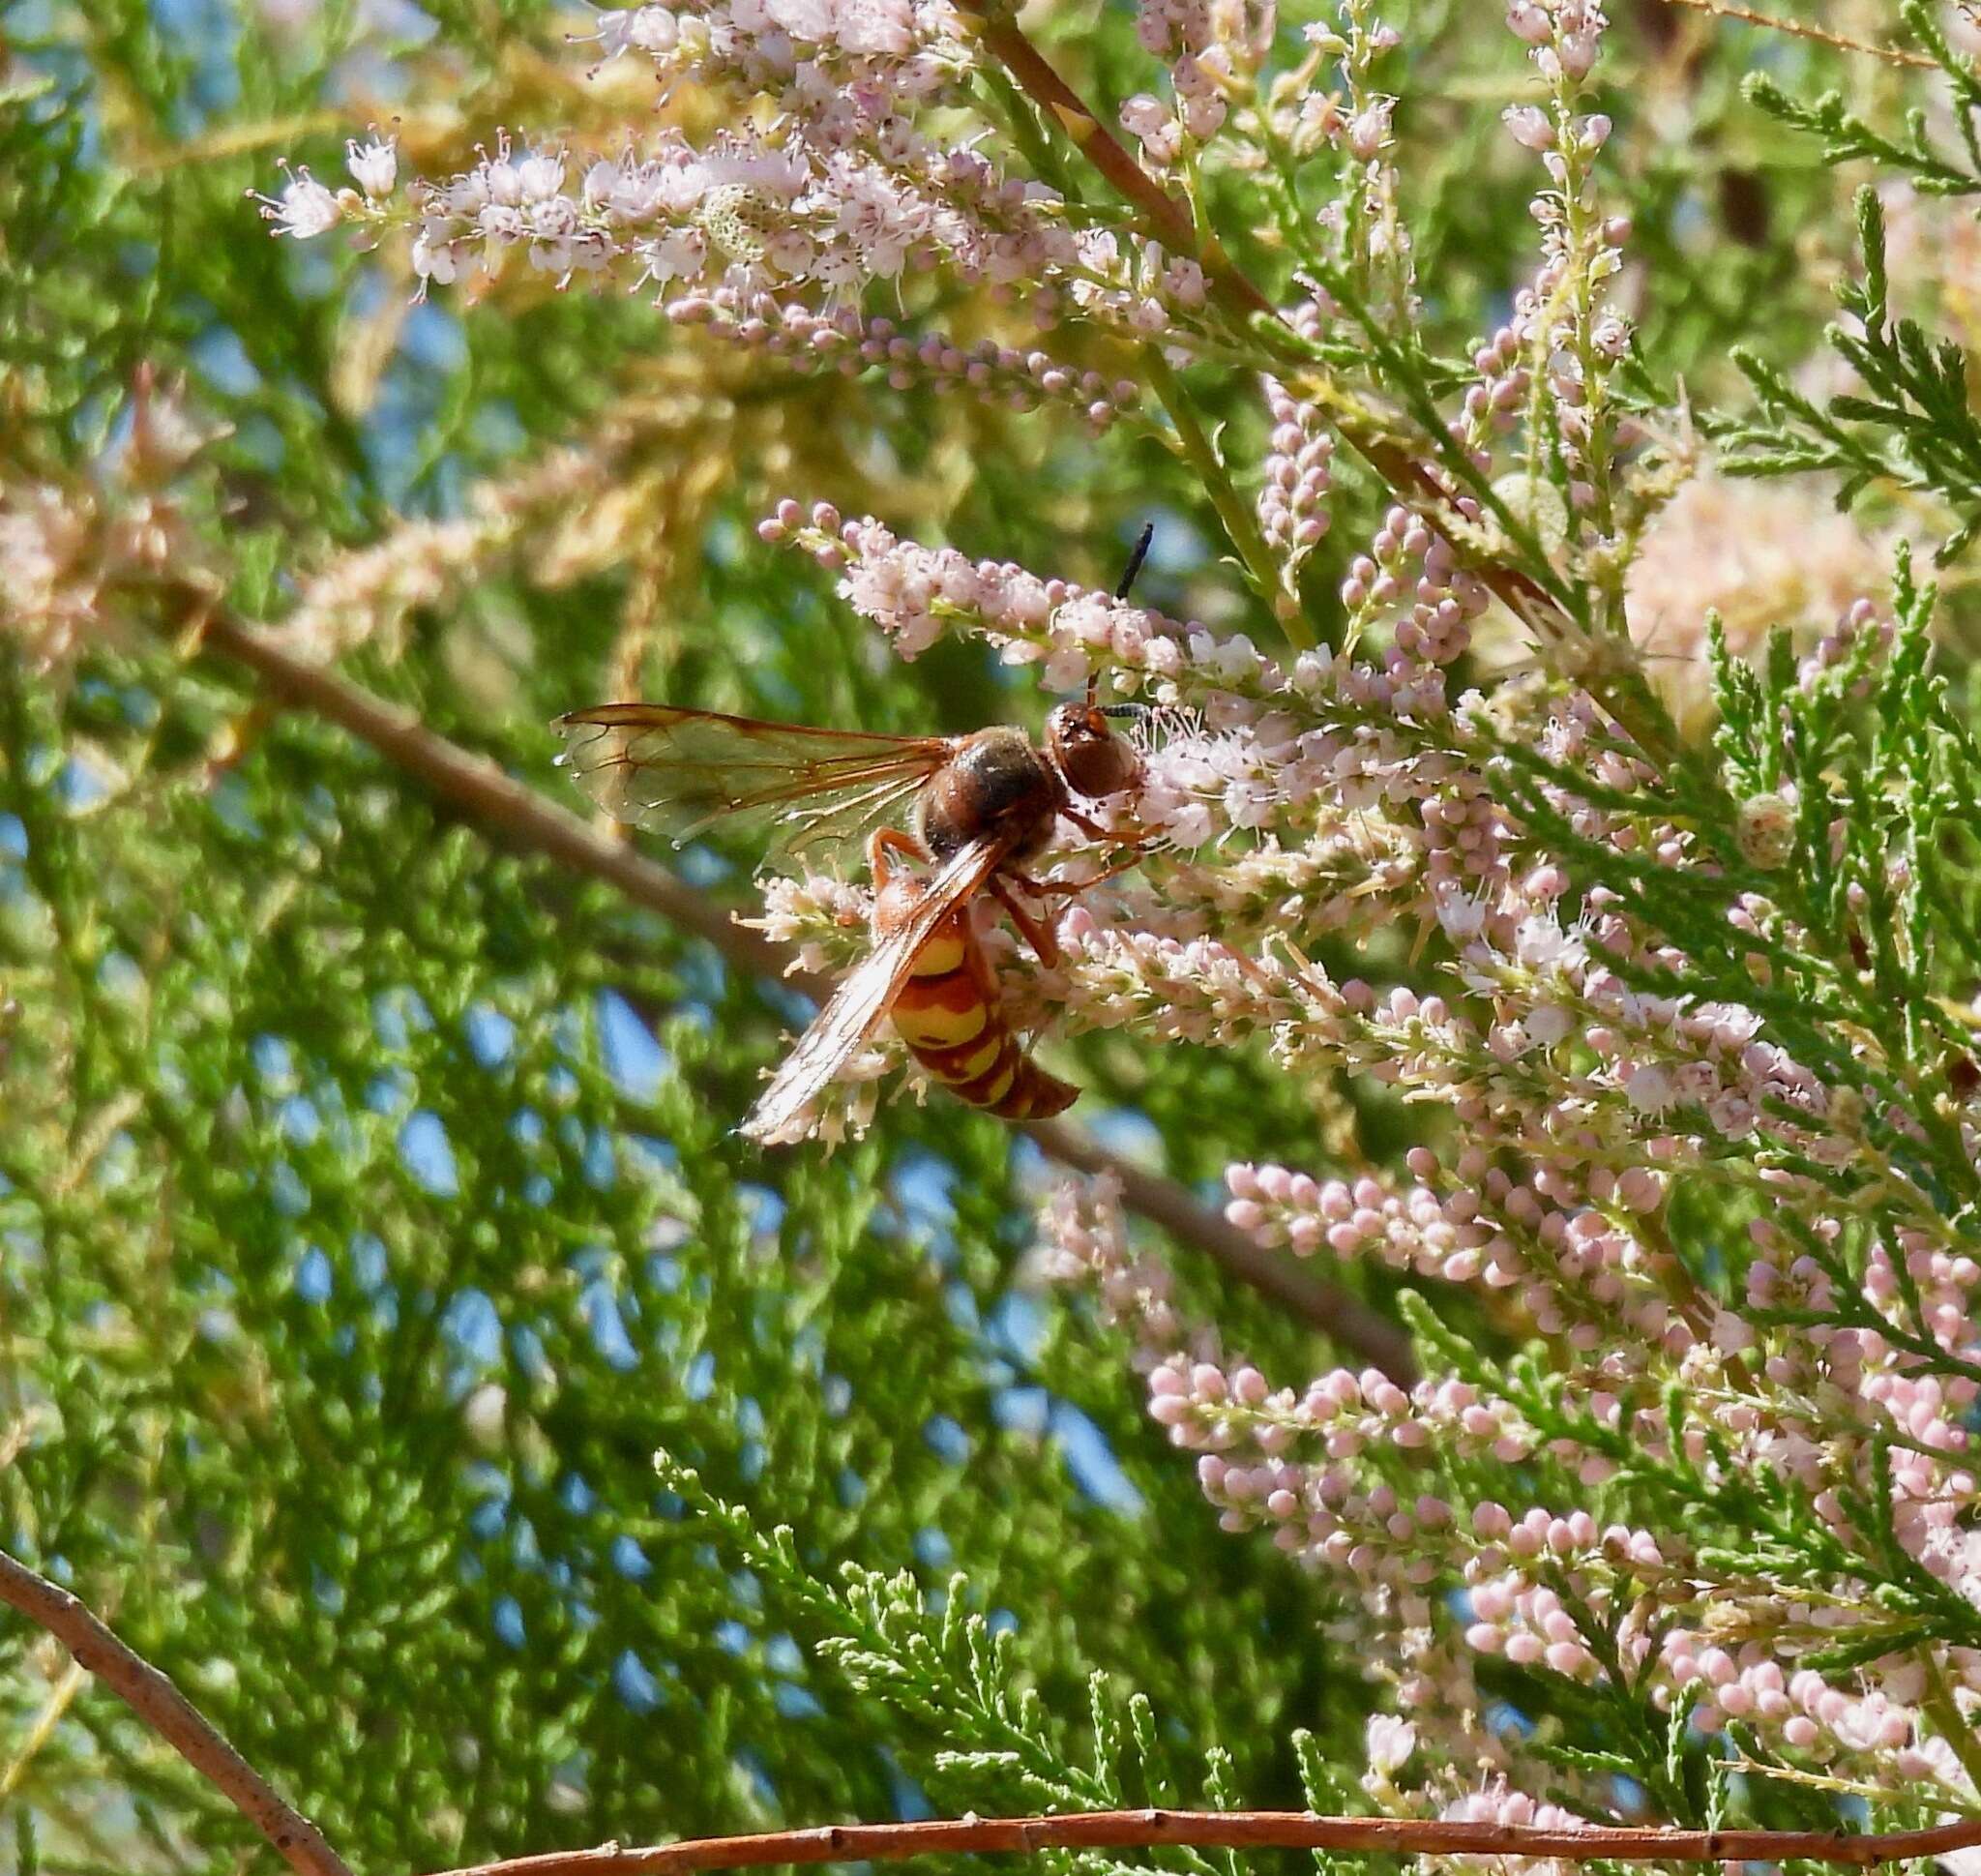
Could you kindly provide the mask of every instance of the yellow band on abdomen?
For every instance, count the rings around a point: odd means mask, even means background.
[[[892,1013],[895,1029],[910,1047],[955,1048],[972,1041],[983,1032],[990,1018],[990,1006],[966,971],[958,971],[946,979],[910,981],[898,996]]]
[[[961,1058],[946,1051],[931,1060],[925,1057],[924,1063],[938,1079],[949,1085],[966,1084],[983,1075],[994,1065],[1007,1039],[1001,1029],[985,1039],[979,1047]]]
[[[1020,1059],[1013,1048],[997,1071],[987,1079],[957,1088],[959,1095],[973,1105],[993,1108],[1011,1088],[1020,1066]]]
[[[964,962],[967,941],[963,934],[939,929],[924,945],[916,957],[911,973],[912,979],[924,979],[944,976],[958,969]]]

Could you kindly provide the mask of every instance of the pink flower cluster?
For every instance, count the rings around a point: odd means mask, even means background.
[[[1111,1282],[1109,1316],[1135,1330],[1151,1419],[1197,1460],[1199,1483],[1227,1530],[1270,1532],[1277,1546],[1323,1572],[1360,1609],[1374,1674],[1409,1692],[1413,1750],[1463,1768],[1482,1744],[1456,1650],[1598,1688],[1621,1666],[1663,1710],[1683,1710],[1701,1734],[1736,1721],[1835,1776],[1924,1782],[1964,1802],[1973,1790],[1943,1733],[1945,1712],[1981,1710],[1981,1651],[1954,1647],[1926,1659],[1906,1646],[1841,1672],[1807,1664],[1880,1623],[1867,1584],[1839,1579],[1786,1596],[1745,1547],[1707,1550],[1584,1508],[1509,1507],[1476,1493],[1484,1466],[1510,1479],[1566,1467],[1586,1491],[1618,1477],[1617,1442],[1703,1497],[1788,1457],[1783,1422],[1808,1422],[1817,1384],[1792,1334],[1757,1340],[1750,1325],[1693,1301],[1665,1314],[1662,1333],[1639,1343],[1576,1334],[1590,1312],[1556,1310],[1565,1289],[1525,1281],[1507,1260],[1459,1262],[1480,1251],[1472,1203],[1400,1202],[1371,1180],[1316,1182],[1275,1169],[1232,1169],[1232,1220],[1271,1242],[1288,1219],[1311,1240],[1321,1218],[1339,1254],[1386,1243],[1400,1262],[1437,1238],[1448,1252],[1441,1275],[1522,1295],[1562,1355],[1564,1389],[1536,1402],[1552,1431],[1510,1396],[1448,1376],[1403,1387],[1376,1371],[1333,1370],[1296,1390],[1221,1354],[1215,1337],[1186,1325],[1154,1280],[1118,1281],[1135,1259],[1110,1192],[1084,1206],[1062,1192],[1045,1218],[1047,1272],[1063,1281]],[[1922,1439],[1888,1474],[1900,1541],[1966,1593],[1981,1596],[1981,1578],[1965,1537],[1948,1549],[1942,1537],[1978,1507],[1973,1476],[1935,1455],[1963,1448],[1966,1437],[1945,1419],[1945,1395],[1885,1348],[1868,1355],[1891,1384],[1851,1394],[1886,1406],[1903,1440]],[[1834,1515],[1845,1493],[1856,1504],[1873,1484],[1872,1444],[1831,1428],[1824,1446],[1807,1445],[1804,1470]],[[1639,1184],[1633,1216],[1655,1218],[1662,1195]],[[1574,1217],[1599,1219],[1622,1206],[1615,1189]],[[1139,1299],[1161,1295],[1160,1308],[1136,1319]],[[1748,1542],[1784,1540],[1765,1525]]]
[[[1544,263],[1531,284],[1517,294],[1512,321],[1489,342],[1484,403],[1467,413],[1487,418],[1527,388],[1513,361],[1539,361],[1575,510],[1591,510],[1598,528],[1609,527],[1614,423],[1606,395],[1609,371],[1630,346],[1629,323],[1608,304],[1606,283],[1620,272],[1627,223],[1604,217],[1595,197],[1594,160],[1611,134],[1611,119],[1599,113],[1579,114],[1577,106],[1594,67],[1607,20],[1597,0],[1511,0],[1507,22],[1531,48],[1532,62],[1552,95],[1551,109],[1523,104],[1506,112],[1507,128],[1518,142],[1541,155],[1552,186],[1534,196],[1532,213],[1543,233]]]
[[[966,279],[1008,283],[1077,262],[1079,243],[1051,211],[1056,198],[1040,185],[1001,178],[981,156],[910,137],[881,157],[856,145],[842,148],[794,131],[776,141],[723,132],[701,148],[672,130],[655,137],[644,152],[586,161],[559,149],[514,152],[505,137],[471,169],[411,189],[412,264],[422,279],[447,283],[472,262],[520,248],[533,267],[560,276],[613,270],[634,285],[652,283],[667,298],[714,299],[732,319],[775,318],[782,301],[802,289],[835,305],[907,269],[945,265]],[[343,217],[383,226],[407,218],[390,204],[350,204]]]
[[[1662,1348],[1674,1330],[1672,1306],[1652,1260],[1630,1234],[1628,1220],[1657,1211],[1665,1197],[1667,1177],[1643,1165],[1628,1167],[1620,1176],[1599,1167],[1588,1177],[1588,1199],[1552,1164],[1538,1166],[1528,1181],[1517,1181],[1475,1146],[1459,1158],[1461,1183],[1443,1193],[1426,1182],[1398,1193],[1372,1177],[1319,1181],[1278,1166],[1234,1165],[1227,1169],[1228,1219],[1259,1241],[1311,1256],[1323,1245],[1341,1259],[1368,1256],[1414,1274],[1510,1294],[1544,1334],[1562,1336],[1582,1355],[1614,1342],[1619,1322],[1629,1325],[1647,1347]],[[1434,1153],[1419,1146],[1409,1153],[1410,1171],[1428,1182],[1439,1173]]]
[[[998,400],[1016,411],[1032,411],[1051,402],[1073,407],[1098,432],[1139,406],[1142,388],[1131,379],[1109,380],[1094,371],[1065,367],[1042,349],[1023,350],[987,339],[962,347],[939,332],[910,330],[884,316],[864,317],[847,305],[823,315],[798,304],[764,301],[756,313],[742,313],[731,298],[683,296],[670,304],[671,316],[679,323],[695,324],[782,359],[803,372],[832,369],[850,376],[872,372],[898,392],[922,387],[938,394],[960,390]]]
[[[1268,546],[1278,551],[1288,594],[1298,600],[1298,565],[1325,539],[1330,520],[1325,503],[1330,485],[1329,464],[1334,446],[1313,405],[1294,400],[1278,380],[1268,376],[1262,383],[1267,408],[1273,427],[1257,506],[1261,529]]]
[[[643,53],[666,80],[689,76],[703,84],[727,84],[745,94],[762,93],[850,137],[864,135],[890,116],[942,97],[972,65],[969,28],[951,0],[682,0],[602,13],[595,37],[606,58]]]

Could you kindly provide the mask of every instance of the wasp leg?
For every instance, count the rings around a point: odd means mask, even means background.
[[[1095,876],[1083,879],[1040,881],[1021,876],[1017,876],[1020,884],[1036,896],[1077,895],[1114,878],[1138,864],[1142,856],[1142,845],[1138,845]]]
[[[874,831],[868,843],[868,853],[872,883],[876,891],[885,887],[894,870],[888,855],[903,855],[912,862],[921,862],[926,857],[912,837],[901,829],[883,827]]]
[[[1050,928],[1041,922],[1024,907],[1004,878],[993,873],[989,882],[990,889],[1005,908],[1042,965],[1049,968],[1056,967],[1060,958],[1059,945]],[[1033,881],[1025,880],[1026,888],[1038,890]]]
[[[1073,808],[1061,808],[1061,814],[1091,840],[1117,848],[1126,847],[1141,849],[1155,845],[1163,838],[1158,832],[1138,827],[1124,831],[1109,830]]]

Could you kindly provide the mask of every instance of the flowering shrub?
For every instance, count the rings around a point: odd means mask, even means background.
[[[466,170],[399,186],[390,144],[351,145],[349,190],[299,174],[265,209],[284,234],[405,235],[422,288],[508,263],[652,289],[661,311],[804,372],[831,369],[1161,432],[1204,479],[1261,624],[1224,630],[786,498],[758,534],[810,554],[904,659],[968,634],[1058,692],[1091,683],[1157,709],[1133,822],[1162,839],[1138,872],[1072,899],[1050,970],[1007,943],[996,956],[1025,1022],[1267,1052],[1295,1086],[1346,1072],[1449,1117],[1393,1171],[1230,1163],[1227,1217],[1264,1247],[1397,1271],[1427,1371],[1409,1386],[1374,1370],[1270,1376],[1173,1299],[1106,1180],[1050,1201],[1043,1264],[1127,1337],[1148,1404],[1228,1532],[1257,1531],[1316,1574],[1384,1692],[1363,1787],[1384,1808],[1519,1820],[1638,1809],[1671,1820],[1723,1814],[1730,1769],[1796,1817],[1850,1794],[1895,1819],[1981,1806],[1981,1573],[1968,1424],[1981,1374],[1971,1025],[1973,743],[1928,654],[1934,598],[1900,549],[1893,586],[1848,597],[1814,646],[1782,633],[1742,663],[1695,595],[1690,628],[1715,635],[1711,745],[1685,739],[1632,646],[1633,579],[1652,520],[1697,470],[1699,446],[1631,372],[1627,219],[1606,197],[1602,9],[1591,0],[1515,0],[1505,19],[1533,72],[1503,128],[1535,164],[1536,259],[1502,323],[1452,362],[1428,345],[1384,58],[1402,34],[1362,0],[1288,41],[1268,10],[1141,0],[1145,87],[1094,122],[1003,15],[939,0],[717,0],[605,14],[600,47],[724,101],[712,134],[668,128],[610,157],[504,140]],[[1883,474],[1966,501],[1963,362],[1888,324],[1881,222],[1867,197],[1867,285],[1851,288],[1857,424],[1892,426],[1901,466],[1757,366],[1766,406],[1829,440],[1759,465]],[[816,966],[857,954],[861,901],[833,878],[772,879],[762,928]],[[1393,496],[1327,596],[1316,571],[1343,448]],[[1205,435],[1181,374],[1201,368],[1250,382],[1244,447]],[[1032,334],[1022,346],[945,332],[942,305],[974,288]],[[1477,630],[1496,602],[1529,640],[1526,661],[1478,669]],[[1352,968],[1358,947],[1399,923],[1418,938],[1379,983]],[[1545,1742],[1509,1715],[1536,1698],[1570,1723]],[[1638,606],[1687,609],[1647,569]],[[1736,604],[1795,609],[1780,583],[1742,591]],[[1273,253],[1271,296],[1234,257]],[[1725,466],[1758,466],[1752,424]],[[1945,407],[1945,435],[1899,406]],[[906,313],[866,310],[884,285]]]
[[[164,1516],[216,1581],[251,1552],[290,1602],[424,1627],[405,1732],[432,1736],[418,1839],[434,1861],[795,1811],[1300,1802],[1404,1817],[1898,1829],[1981,1812],[1981,798],[1966,564],[1981,510],[1981,425],[1970,398],[1981,98],[1968,26],[1908,0],[1900,45],[1590,0],[1517,0],[1492,18],[1370,1],[1143,0],[1094,26],[976,0],[688,0],[603,12],[514,49],[445,7],[390,83],[330,39],[315,80],[352,134],[342,167],[266,172],[303,91],[194,147],[253,160],[271,230],[233,284],[182,253],[151,309],[100,314],[152,228],[49,162],[17,186],[50,328],[7,384],[42,430],[0,446],[0,598],[9,615],[8,942],[38,1000],[0,1016],[0,1043],[52,1077],[0,1160],[0,1223],[41,1258],[101,1206],[111,1299],[47,1295],[15,1390],[30,1403],[157,1387]],[[1095,811],[1140,863],[1060,824],[1050,965],[981,908],[1012,1021],[1076,1059],[1103,1129],[1215,1195],[1221,1280],[1159,1238],[1132,1164],[1073,1180],[935,1095],[878,1035],[768,1168],[726,1137],[775,1031],[738,938],[724,971],[568,892],[554,865],[628,877],[542,804],[497,834],[543,863],[487,877],[281,713],[320,709],[458,807],[554,785],[540,719],[612,693],[867,728],[962,729],[1086,688],[1138,713],[1138,786]],[[211,1533],[194,1454],[227,1418],[173,1352],[249,1329],[304,1425],[295,1452]],[[863,955],[872,898],[855,866],[765,876],[719,828],[680,868],[814,974]],[[359,1841],[377,1802],[261,1719],[267,1665],[212,1692]],[[21,1528],[59,1557],[85,1501],[40,1405],[24,1412]],[[626,987],[669,1015],[655,1094],[574,1036]],[[355,1423],[375,1441],[362,1493],[263,1527]],[[715,1719],[657,1771],[628,1747],[621,1718],[679,1701]],[[149,1311],[154,1190],[205,1260]],[[226,723],[175,657],[203,644],[261,686]],[[218,296],[248,373],[185,372],[202,293]],[[163,1593],[139,1605],[184,1670],[218,1649]],[[255,1258],[265,1238],[310,1298],[366,1297],[322,1335]],[[103,1308],[146,1357],[73,1349],[61,1325]],[[409,724],[315,681],[332,659],[421,714]],[[1033,1489],[1048,1434],[1085,1468],[1065,1506]],[[1350,1299],[1407,1325],[1415,1362],[1359,1341]],[[1152,512],[1157,552],[1127,596],[1110,562]],[[613,1386],[642,1360],[667,1383],[651,1418]],[[499,1726],[455,1684],[460,1657],[502,1688]],[[161,885],[205,867],[229,887],[184,908]],[[1317,1323],[1244,1291],[1263,1270]],[[217,1033],[212,983],[256,1014]]]
[[[1347,1070],[1450,1115],[1392,1176],[1232,1162],[1227,1216],[1262,1245],[1401,1271],[1428,1373],[1409,1387],[1374,1371],[1270,1378],[1173,1303],[1106,1183],[1055,1195],[1044,1217],[1050,1275],[1088,1290],[1132,1344],[1153,1420],[1187,1453],[1226,1530],[1265,1530],[1341,1603],[1395,1715],[1372,1719],[1366,1790],[1387,1807],[1511,1819],[1611,1812],[1622,1774],[1654,1815],[1718,1813],[1730,1766],[1801,1808],[1843,1793],[1919,1816],[1981,1803],[1981,1575],[1967,1420],[1980,1376],[1972,1018],[1947,997],[1979,962],[1968,921],[1973,748],[1927,654],[1933,601],[1901,551],[1891,601],[1859,595],[1804,654],[1779,636],[1754,669],[1716,643],[1712,747],[1684,741],[1629,642],[1631,578],[1647,525],[1696,466],[1636,383],[1621,278],[1631,226],[1604,198],[1610,118],[1592,107],[1607,19],[1593,0],[1517,0],[1506,16],[1536,79],[1504,129],[1536,162],[1537,259],[1504,321],[1458,367],[1434,358],[1414,325],[1421,293],[1380,62],[1402,35],[1361,0],[1285,45],[1269,11],[1142,0],[1137,31],[1153,71],[1110,129],[1083,116],[1007,18],[937,0],[736,3],[606,14],[600,45],[775,123],[657,134],[611,158],[501,142],[467,170],[399,186],[391,144],[351,145],[349,190],[299,174],[265,209],[282,233],[402,232],[424,287],[506,262],[655,288],[662,311],[807,372],[830,367],[1032,407],[1064,400],[1094,426],[1161,424],[1206,481],[1254,599],[1288,650],[785,499],[758,533],[810,553],[904,659],[967,633],[1060,692],[1091,682],[1161,712],[1133,819],[1164,843],[1138,873],[1078,896],[1059,922],[1060,964],[997,953],[1024,1019],[1232,1049],[1260,1043],[1295,1084]],[[1311,591],[1341,444],[1396,495],[1328,602]],[[762,928],[818,964],[854,950],[845,889],[818,878],[773,881]],[[1251,464],[1197,426],[1180,371],[1248,374],[1257,407]],[[1902,331],[1886,407],[1859,399],[1852,416],[1901,425],[1925,377],[1965,421],[1960,357],[1938,367]],[[942,297],[977,286],[1032,328],[1032,346],[959,342],[939,326]],[[1400,921],[1419,931],[1413,962],[1385,986],[1318,964]],[[1873,382],[1887,322],[1877,215],[1848,362]],[[1470,678],[1476,626],[1497,599],[1530,638],[1531,663]],[[1537,1682],[1573,1734],[1529,1747],[1503,1716]],[[1474,1292],[1510,1361],[1444,1325],[1457,1292]],[[1966,493],[1916,430],[1905,479]],[[1789,465],[1885,466],[1837,439]],[[1230,257],[1275,248],[1276,302]],[[1082,153],[1126,200],[1104,208],[1082,194]],[[917,310],[899,319],[863,310],[883,283]],[[1827,421],[1774,377],[1769,406]],[[984,127],[964,140],[934,126],[959,105]]]

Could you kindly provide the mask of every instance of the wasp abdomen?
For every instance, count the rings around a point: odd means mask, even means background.
[[[961,1099],[1009,1120],[1041,1117],[1061,1113],[1078,1098],[1078,1089],[1040,1069],[1022,1050],[1002,1014],[995,980],[963,906],[943,922],[926,942],[892,1007],[892,1025],[920,1065]]]

